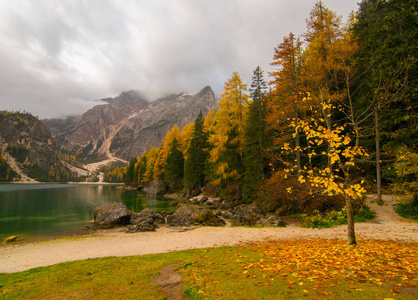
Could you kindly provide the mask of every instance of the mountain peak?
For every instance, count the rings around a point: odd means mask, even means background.
[[[101,100],[110,104],[110,105],[117,106],[125,106],[130,105],[136,102],[148,102],[142,95],[139,91],[135,90],[131,90],[127,91],[124,91],[118,96],[114,98],[106,98]]]

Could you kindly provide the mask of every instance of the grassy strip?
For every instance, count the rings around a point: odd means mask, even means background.
[[[418,201],[413,201],[415,202],[405,203],[398,203],[395,208],[395,212],[399,214],[401,216],[405,218],[418,221]]]
[[[418,292],[416,285],[417,281],[418,257],[416,243],[399,243],[383,241],[366,241],[355,247],[346,245],[345,241],[315,240],[266,242],[240,246],[181,251],[164,254],[129,257],[94,259],[60,264],[13,274],[0,274],[0,299],[164,299],[164,295],[152,283],[152,278],[158,275],[159,270],[168,264],[179,263],[177,270],[184,275],[183,290],[186,299],[359,299],[415,299]]]

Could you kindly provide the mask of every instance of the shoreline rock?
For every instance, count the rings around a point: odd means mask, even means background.
[[[120,226],[129,225],[132,213],[124,204],[118,203],[113,203],[113,204],[106,206],[101,207],[97,207],[94,211],[94,224],[95,228],[100,229],[106,229],[115,227]]]

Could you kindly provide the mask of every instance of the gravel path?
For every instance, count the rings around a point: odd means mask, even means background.
[[[0,273],[8,273],[17,272],[39,267],[51,265],[62,262],[101,257],[142,255],[199,248],[214,247],[224,245],[234,245],[242,243],[267,240],[323,238],[334,238],[346,240],[346,225],[338,226],[327,229],[314,229],[297,227],[297,224],[291,224],[285,228],[255,228],[233,227],[201,227],[191,230],[186,230],[182,228],[175,228],[163,227],[154,232],[141,232],[128,235],[119,229],[100,231],[91,236],[47,241],[47,242],[10,245],[0,247]],[[408,242],[418,242],[418,223],[406,220],[398,216],[393,210],[393,206],[397,201],[395,197],[389,196],[384,196],[385,205],[381,206],[371,202],[372,196],[368,200],[368,205],[377,213],[377,217],[369,223],[356,223],[355,227],[357,239],[361,245],[361,240],[369,239],[390,240]]]

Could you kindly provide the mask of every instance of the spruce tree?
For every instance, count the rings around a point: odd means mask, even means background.
[[[263,70],[258,66],[253,72],[252,83],[250,89],[250,96],[252,100],[249,105],[249,109],[245,134],[244,151],[244,167],[245,171],[244,176],[243,197],[245,202],[251,202],[255,188],[255,187],[264,177],[264,170],[267,164],[267,162],[264,154],[269,140],[267,133],[267,124],[266,120],[267,112],[265,101],[265,96],[267,92],[267,84],[263,78]]]
[[[137,157],[131,159],[129,165],[126,170],[125,175],[125,183],[129,185],[131,185],[133,182],[133,175],[134,167],[137,161]]]
[[[187,189],[200,188],[204,185],[205,181],[205,174],[204,176],[205,165],[207,158],[208,138],[207,134],[204,129],[204,121],[203,116],[201,111],[194,124],[192,135],[189,146],[187,150],[186,158],[184,168],[184,184]]]
[[[179,143],[176,138],[174,138],[168,155],[164,167],[165,172],[164,175],[164,179],[170,187],[176,187],[180,185],[183,179],[184,171],[184,158],[183,154],[179,149]]]

